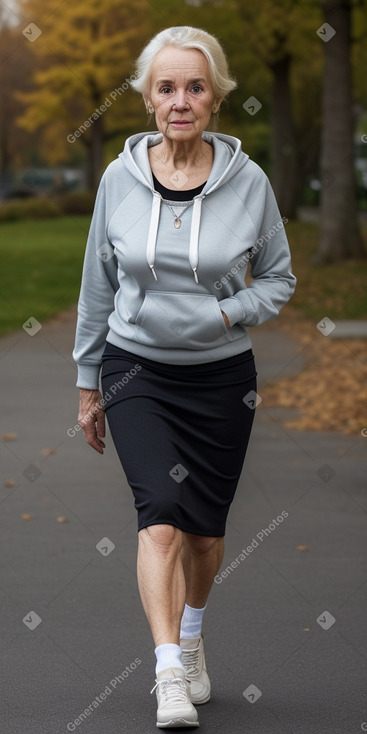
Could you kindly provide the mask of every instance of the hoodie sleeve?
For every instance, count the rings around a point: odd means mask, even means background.
[[[114,309],[114,297],[119,287],[117,272],[117,261],[113,247],[107,235],[107,225],[106,172],[102,176],[98,189],[85,252],[80,292],[77,309],[77,322],[74,348],[72,354],[78,368],[77,387],[88,389],[99,389],[99,374],[106,337],[109,329],[108,322],[108,317]]]
[[[249,286],[244,285],[242,289],[219,302],[220,308],[226,313],[231,327],[236,323],[241,323],[247,326],[257,326],[277,316],[280,310],[288,301],[294,292],[297,280],[292,272],[290,250],[283,223],[271,185],[266,175],[262,171],[262,175],[258,183],[254,205],[248,207],[248,211],[254,224],[256,235],[256,242],[248,253],[248,258],[251,263],[251,275],[253,279]]]

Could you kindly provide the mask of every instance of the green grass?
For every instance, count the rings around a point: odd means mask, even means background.
[[[56,313],[69,306],[77,300],[80,287],[82,266],[87,235],[91,216],[62,217],[55,219],[29,220],[0,223],[0,248],[2,255],[2,265],[0,271],[0,333],[5,334],[21,328],[23,323],[32,315],[42,323]]]
[[[2,254],[2,265],[0,273],[0,333],[5,334],[21,328],[23,323],[32,315],[42,323],[56,313],[76,302],[79,294],[82,266],[88,229],[91,217],[87,215],[40,220],[25,220],[0,224],[0,238]],[[331,318],[367,318],[367,261],[348,261],[338,264],[320,266],[311,263],[311,256],[316,252],[318,237],[318,227],[314,224],[299,222],[290,222],[286,227],[292,253],[293,270],[299,280],[291,304],[305,315],[313,319],[327,315]]]

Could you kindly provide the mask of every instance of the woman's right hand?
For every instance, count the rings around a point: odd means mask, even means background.
[[[102,396],[99,390],[95,390],[80,388],[79,401],[78,423],[81,425],[84,435],[88,444],[98,452],[102,454],[106,444],[100,439],[105,437],[105,414],[102,405]]]

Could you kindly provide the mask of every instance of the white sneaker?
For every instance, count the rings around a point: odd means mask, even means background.
[[[202,635],[200,638],[186,639],[181,639],[180,644],[182,655],[182,662],[185,668],[185,672],[186,678],[189,682],[190,686],[190,697],[193,704],[204,704],[210,700],[211,684],[206,669],[203,641]]]
[[[180,668],[169,668],[162,671],[157,674],[156,683],[151,692],[156,691],[158,705],[157,712],[157,721],[156,726],[161,728],[178,727],[194,727],[199,726],[198,715],[190,699],[190,692],[189,685],[185,677],[184,671]]]

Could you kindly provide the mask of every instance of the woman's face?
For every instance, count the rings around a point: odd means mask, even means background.
[[[203,53],[196,49],[185,49],[169,46],[158,52],[151,66],[150,87],[150,95],[144,98],[146,104],[154,107],[157,128],[161,133],[172,141],[183,142],[188,142],[201,135],[202,131],[206,129],[210,120],[213,109],[218,107],[221,99],[215,97],[210,77],[208,61]]]

